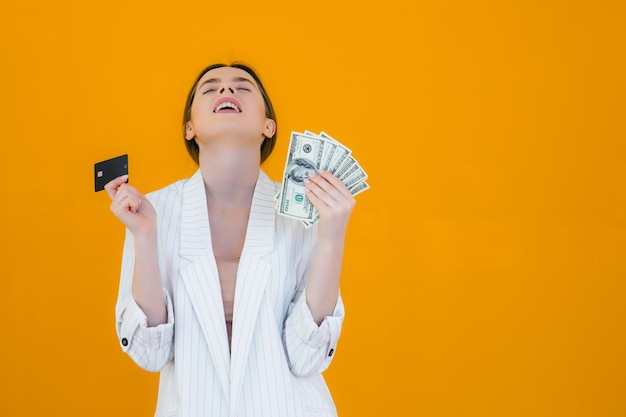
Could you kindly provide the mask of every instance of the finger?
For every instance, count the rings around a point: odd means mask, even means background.
[[[128,175],[124,175],[114,179],[107,183],[104,187],[111,199],[114,199],[117,192],[118,187],[122,184],[126,182],[128,178]]]
[[[141,200],[130,196],[126,199],[126,201],[125,205],[127,209],[133,213],[137,213],[139,210],[141,206]]]
[[[306,178],[303,182],[307,192],[307,196],[314,196],[319,203],[315,202],[309,198],[315,207],[316,206],[319,210],[321,204],[328,207],[336,201],[332,194],[323,189],[321,183],[326,181],[324,180],[316,180],[312,178]],[[328,183],[325,187],[332,187]]]
[[[319,197],[317,196],[313,190],[308,187],[305,188],[307,195],[307,197],[311,203],[312,204],[319,210],[317,211],[323,211],[328,208],[330,208],[330,206],[324,201]]]
[[[319,177],[323,178],[329,183],[333,185],[343,196],[348,197],[352,195],[348,189],[342,181],[330,172],[323,170],[319,170],[318,173]]]
[[[119,192],[116,199],[111,205],[111,210],[118,218],[122,219],[127,218],[129,213],[136,214],[139,210],[142,202],[132,196],[126,196],[120,197]]]
[[[319,213],[320,217],[324,222],[329,221],[335,222],[339,221],[339,224],[347,221],[354,206],[354,199],[350,200],[344,199],[337,201],[330,199],[327,193],[324,192],[320,195],[316,194],[314,183],[309,183],[313,186],[311,188],[307,187],[306,189],[307,197],[311,203],[315,206]]]
[[[353,195],[344,196],[333,189],[333,192],[340,196],[336,200],[335,197],[313,182],[305,180],[305,185],[308,197],[310,201],[320,212],[330,210],[338,214],[351,211],[354,206],[355,201]]]
[[[140,192],[133,187],[123,182],[118,188],[116,192],[115,198],[112,203],[114,205],[118,205],[125,206],[125,210],[130,207],[127,203],[131,201],[136,202],[142,202],[145,198]],[[133,203],[135,205],[137,204]]]
[[[353,208],[355,204],[355,198],[342,181],[332,174],[324,171],[319,176],[312,178],[308,185],[312,193],[322,201],[330,208],[336,211],[342,212],[346,211],[350,212]]]
[[[341,191],[337,187],[338,184],[334,184],[324,177],[320,175],[311,175],[308,179],[308,184],[310,184],[310,187],[315,190],[317,195],[322,198],[321,191],[327,194],[333,200],[337,201],[343,198]],[[341,181],[338,182],[341,183]]]

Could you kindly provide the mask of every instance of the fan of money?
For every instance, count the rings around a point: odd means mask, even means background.
[[[292,132],[280,191],[275,197],[278,214],[301,220],[306,227],[312,227],[319,219],[319,215],[316,209],[310,202],[306,196],[304,180],[311,173],[315,173],[320,169],[330,172],[342,181],[354,196],[370,188],[366,181],[367,175],[352,155],[352,151],[324,132],[317,134],[307,131],[303,132]]]

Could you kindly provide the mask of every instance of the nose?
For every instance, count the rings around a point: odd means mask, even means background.
[[[229,86],[230,87],[222,87],[219,91],[220,94],[223,94],[227,88],[229,90],[231,94],[234,94],[234,90],[233,88]]]

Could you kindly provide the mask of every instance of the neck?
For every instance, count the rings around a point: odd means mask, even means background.
[[[205,186],[208,206],[221,207],[226,209],[244,206],[249,207],[251,203],[253,194],[260,170],[260,149],[225,148],[211,147],[211,149],[201,149],[199,163]]]

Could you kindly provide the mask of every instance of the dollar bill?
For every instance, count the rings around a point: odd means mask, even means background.
[[[369,189],[370,189],[369,183],[368,185],[367,182],[361,182],[353,187],[350,191],[353,196],[355,196],[360,193]]]
[[[367,179],[367,174],[362,169],[359,164],[355,162],[350,171],[345,174],[345,178],[342,180],[345,186],[350,190],[355,186],[360,183]]]
[[[321,166],[323,153],[326,142],[324,139],[306,135],[297,132],[293,132],[290,139],[289,150],[283,175],[283,181],[281,189],[278,212],[285,216],[307,221],[312,220],[316,215],[316,211],[314,206],[310,202],[306,196],[306,189],[303,181],[311,174],[315,175]]]
[[[333,139],[328,137],[324,137],[322,134],[318,135],[310,131],[305,130],[305,135],[324,139],[325,143],[323,152],[322,156],[322,160],[320,168],[324,170],[328,171],[334,154],[339,144],[338,142]]]
[[[371,188],[365,181],[368,177],[363,169],[352,155],[352,151],[331,136],[324,132],[317,134],[307,130],[302,133],[292,131],[289,147],[281,188],[275,196],[276,208],[279,214],[301,220],[305,227],[311,227],[319,221],[320,216],[317,210],[306,196],[306,189],[304,185],[304,179],[311,173],[316,174],[319,168],[331,173],[341,180],[354,197],[355,196]]]

